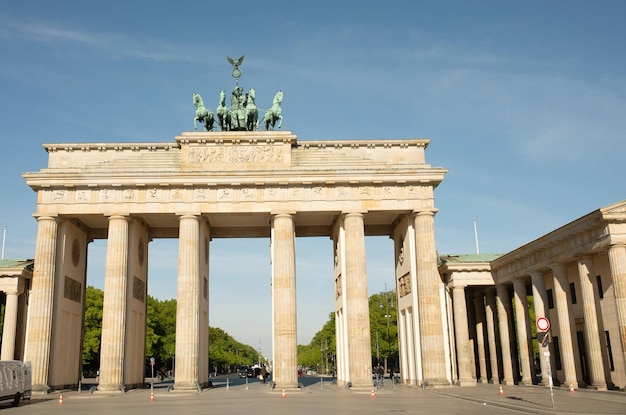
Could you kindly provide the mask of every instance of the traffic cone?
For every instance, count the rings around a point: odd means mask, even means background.
[[[58,404],[63,404],[63,400],[62,393],[59,397]]]
[[[372,388],[370,396],[371,398],[375,398],[374,388],[373,390]]]
[[[572,383],[571,385],[570,383],[569,387],[569,391],[571,392],[574,392],[575,390]]]
[[[499,389],[499,395],[504,395],[504,392],[502,386],[500,386]]]
[[[150,396],[150,401],[153,402],[154,400],[154,393],[151,389]]]
[[[282,389],[281,397],[284,398],[286,397],[285,391],[286,390]]]

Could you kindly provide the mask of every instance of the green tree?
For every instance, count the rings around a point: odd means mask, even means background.
[[[97,371],[99,366],[100,356],[100,350],[102,326],[102,313],[104,293],[102,290],[89,286],[86,288],[85,303],[84,332],[82,360],[83,367],[83,371]]]
[[[171,369],[172,362],[171,360],[174,355],[175,349],[176,313],[177,302],[173,299],[167,300],[159,300],[149,295],[148,298],[146,316],[146,358],[155,357],[157,368],[162,368]]]
[[[220,328],[213,328],[209,327],[209,363],[212,371],[216,371],[220,373],[230,372],[231,370],[235,370],[241,365],[252,365],[262,359],[259,356],[258,352],[252,347],[241,343],[237,341]]]

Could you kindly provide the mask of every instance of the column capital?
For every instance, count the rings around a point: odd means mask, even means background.
[[[106,215],[109,221],[116,220],[124,220],[129,221],[130,219],[130,218],[129,214],[121,214],[115,213],[117,214]]]
[[[510,298],[509,291],[510,285],[499,284],[501,285],[497,285],[496,288],[497,296],[501,298]]]
[[[528,282],[528,276],[517,276],[512,278],[512,281],[515,286],[516,283],[520,284],[519,283],[527,284]]]
[[[355,216],[362,216],[368,212],[364,210],[362,211],[358,211],[358,210],[356,211],[342,212],[342,216],[346,217]]]
[[[270,215],[274,218],[281,217],[293,217],[295,214],[295,212],[291,212],[279,212],[273,213]]]
[[[201,216],[202,215],[198,212],[194,213],[179,213],[175,214],[178,216],[179,221],[183,219],[194,219],[199,220]]]
[[[542,278],[545,276],[545,272],[537,269],[533,270],[530,270],[529,273],[531,279],[536,278]]]
[[[566,269],[566,265],[561,263],[553,263],[549,265],[549,267],[555,274],[560,272],[564,272]]]
[[[473,294],[474,298],[483,297],[485,296],[485,290],[480,289],[480,290],[475,291]]]
[[[35,217],[37,221],[41,221],[48,220],[53,221],[58,223],[60,220],[60,218],[58,216],[54,215],[44,215],[34,214],[33,216]]]
[[[433,218],[438,211],[438,209],[431,209],[427,210],[413,211],[412,214],[414,216],[433,216]]]

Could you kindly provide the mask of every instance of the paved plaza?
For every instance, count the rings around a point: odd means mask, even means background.
[[[118,393],[92,394],[88,390],[55,392],[48,395],[37,395],[17,408],[4,404],[1,409],[4,414],[19,413],[23,415],[87,414],[92,415],[121,413],[125,415],[146,414],[225,414],[264,413],[309,415],[314,414],[389,414],[410,413],[465,414],[505,414],[510,413],[553,414],[626,414],[626,393],[622,391],[601,392],[582,390],[570,391],[566,388],[554,388],[554,409],[549,389],[536,386],[505,386],[501,395],[498,386],[490,384],[459,388],[423,389],[390,384],[388,380],[383,387],[369,390],[346,390],[332,384],[331,379],[307,377],[302,379],[304,389],[283,391],[270,389],[270,385],[254,380],[247,382],[243,379],[218,377],[212,379],[214,387],[197,393],[168,391],[169,382],[156,383],[152,393],[150,389],[132,390],[123,394]]]

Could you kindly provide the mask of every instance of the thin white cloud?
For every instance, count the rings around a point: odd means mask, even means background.
[[[156,41],[143,38],[138,38],[118,33],[107,33],[89,32],[68,28],[61,28],[49,22],[22,22],[14,20],[1,19],[4,29],[0,35],[3,39],[15,42],[35,42],[47,45],[85,47],[91,49],[92,53],[106,56],[112,59],[118,59],[122,57],[151,61],[166,62],[206,62],[206,56],[199,54],[191,48],[161,40]]]

